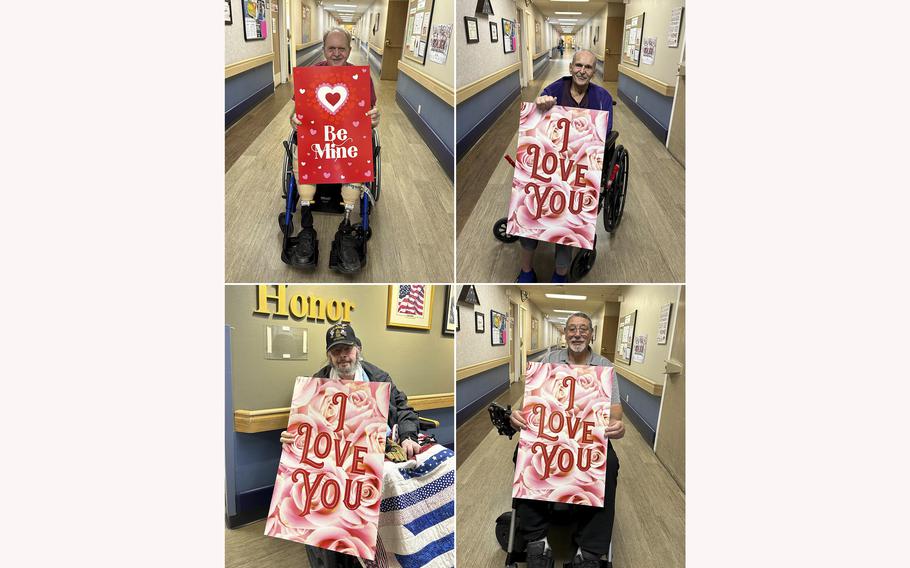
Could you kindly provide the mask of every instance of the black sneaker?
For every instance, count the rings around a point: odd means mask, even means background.
[[[583,551],[581,551],[573,557],[572,564],[572,568],[600,568],[601,564],[599,556]]]
[[[527,568],[554,568],[554,563],[552,556],[552,550],[546,546],[546,541],[540,540],[531,542],[527,545]]]
[[[296,238],[296,243],[290,251],[289,262],[292,266],[306,268],[315,267],[318,260],[318,244],[317,233],[311,225],[310,227],[303,227]]]
[[[330,268],[343,273],[350,274],[357,272],[362,269],[362,261],[360,251],[360,240],[357,235],[353,226],[347,221],[343,221],[336,233],[333,243],[330,258]]]

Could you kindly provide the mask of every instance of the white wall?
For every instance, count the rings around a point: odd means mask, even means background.
[[[230,65],[248,59],[272,53],[272,39],[271,18],[268,18],[269,24],[268,36],[265,40],[249,41],[244,41],[243,4],[242,0],[231,0],[233,25],[224,25],[225,41],[225,66]]]
[[[673,329],[680,287],[675,285],[643,285],[625,287],[621,293],[623,298],[619,311],[620,320],[634,310],[638,310],[635,328],[635,335],[648,334],[644,363],[633,362],[628,365],[630,369],[656,383],[664,384],[664,361],[668,358],[672,346],[670,340],[664,345],[657,345],[657,329],[660,310],[664,304],[673,303],[672,311],[668,331]],[[617,334],[616,352],[619,352],[620,335]]]
[[[495,15],[490,17],[474,13],[477,5],[476,0],[456,0],[456,10],[455,19],[458,24],[455,28],[455,35],[457,39],[458,61],[456,72],[456,86],[460,88],[509,66],[519,62],[518,49],[510,54],[503,53],[502,26],[502,18],[517,21],[517,11],[512,0],[490,0]],[[464,33],[463,16],[477,17],[480,42],[468,45]],[[491,43],[489,21],[496,21],[499,37],[498,43]]]
[[[481,305],[471,306],[460,304],[461,329],[456,332],[456,368],[461,368],[466,366],[511,355],[511,343],[513,339],[510,334],[507,344],[503,346],[492,346],[490,338],[490,309],[509,315],[509,299],[506,292],[511,292],[512,297],[518,299],[520,294],[519,288],[512,286],[490,285],[477,285],[476,290]],[[475,319],[474,312],[482,312],[484,316],[484,333],[475,333]],[[461,290],[461,285],[458,285],[458,294]]]
[[[402,63],[425,74],[454,89],[454,83],[456,64],[456,45],[458,45],[458,37],[464,35],[463,20],[460,27],[453,21],[453,13],[454,5],[453,0],[436,0],[434,7],[430,25],[430,35],[432,35],[432,27],[438,24],[453,24],[453,31],[445,64],[439,64],[432,61],[429,56],[429,47],[424,66],[407,58],[401,58]],[[483,38],[483,28],[480,27],[480,37]],[[487,30],[487,41],[489,41],[489,30]]]
[[[644,26],[642,30],[643,38],[657,37],[656,47],[653,65],[647,65],[640,61],[639,67],[632,67],[637,71],[664,83],[675,85],[677,68],[685,40],[685,31],[688,15],[684,9],[679,38],[679,48],[667,48],[667,33],[672,9],[676,7],[685,6],[685,0],[632,0],[625,6],[625,19],[644,13]]]

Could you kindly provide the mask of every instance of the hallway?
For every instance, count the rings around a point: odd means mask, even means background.
[[[290,131],[288,117],[293,106],[288,86],[284,85],[225,133],[225,278],[227,282],[255,282],[274,281],[299,282],[318,281],[375,282],[407,281],[440,282],[453,280],[453,186],[436,159],[396,103],[396,82],[379,81],[375,71],[371,70],[381,117],[378,130],[381,149],[381,195],[370,219],[373,235],[368,244],[367,264],[359,274],[341,275],[328,269],[330,246],[342,216],[316,213],[315,226],[319,236],[319,263],[315,270],[297,270],[281,262],[282,235],[277,222],[278,213],[284,209],[282,194],[283,142]],[[369,65],[364,52],[354,47],[349,60],[354,65]]]
[[[685,280],[685,170],[646,126],[618,99],[616,83],[606,83],[595,77],[594,82],[606,88],[616,102],[613,126],[620,134],[618,143],[626,147],[630,155],[629,183],[622,223],[613,236],[605,231],[601,214],[597,222],[597,260],[585,280],[591,282],[668,282]],[[519,243],[499,243],[492,234],[493,223],[507,214],[513,169],[501,156],[514,154],[517,143],[517,123],[519,102],[515,101],[458,164],[458,250],[472,252],[458,255],[457,275],[460,281],[496,282],[513,282],[519,271]],[[567,52],[566,58],[552,60],[543,78],[531,82],[521,93],[521,100],[533,100],[545,86],[568,73],[570,57]],[[553,246],[545,243],[534,258],[539,281],[548,281],[554,265]]]

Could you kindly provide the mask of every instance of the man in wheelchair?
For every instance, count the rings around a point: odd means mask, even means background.
[[[604,508],[569,504],[569,516],[577,523],[574,538],[577,549],[572,562],[573,568],[599,568],[601,556],[609,553],[613,525],[619,461],[608,439],[619,439],[624,436],[624,429],[618,382],[614,379],[611,393],[610,422],[604,431],[608,441],[604,501]],[[518,530],[527,547],[527,568],[552,568],[554,564],[547,536],[553,514],[552,504],[542,501],[513,499]],[[593,352],[589,344],[593,336],[593,325],[590,317],[581,311],[567,318],[565,330],[567,349],[555,350],[548,353],[543,362],[576,365],[612,367],[612,362]],[[526,420],[519,412],[511,411],[510,423],[516,430],[529,427]]]
[[[353,227],[350,221],[350,214],[365,188],[362,184],[342,184],[341,195],[345,209],[344,217],[333,240],[333,249],[337,254],[338,265],[333,267],[344,273],[354,273],[361,269],[363,260],[360,256]],[[296,239],[296,244],[288,255],[288,261],[292,266],[303,267],[315,267],[318,256],[318,242],[310,207],[314,202],[317,186],[309,184],[299,184],[298,189],[300,199],[301,229]],[[314,66],[334,66],[351,65],[348,61],[351,51],[351,34],[344,29],[336,27],[330,29],[325,33],[323,41],[323,52],[325,59]],[[379,112],[376,106],[376,94],[370,77],[370,95],[371,109],[364,114],[369,117],[373,128],[377,128],[379,121]],[[300,123],[293,108],[289,119],[296,132]],[[298,139],[298,147],[305,141]],[[302,135],[298,131],[298,138]]]
[[[607,134],[612,131],[613,113],[613,99],[606,89],[591,83],[596,67],[595,54],[587,50],[579,50],[574,54],[570,64],[570,75],[561,78],[547,86],[534,103],[542,113],[555,105],[609,111]],[[517,279],[518,283],[537,283],[537,276],[533,269],[533,258],[539,241],[523,237],[519,239],[521,244],[520,259],[521,270]],[[572,259],[573,246],[556,244],[555,269],[550,282],[559,283],[566,282]]]
[[[387,455],[399,449],[392,441],[392,430],[396,427],[401,449],[408,459],[412,459],[422,448],[418,443],[419,423],[418,415],[407,403],[407,396],[396,388],[388,373],[364,360],[362,356],[362,344],[349,323],[339,323],[330,327],[326,334],[326,353],[329,364],[318,370],[312,377],[371,382],[391,382],[391,394],[388,418]],[[310,563],[320,567],[359,567],[360,563],[352,556],[307,545],[307,551]],[[286,431],[282,431],[280,437],[282,444],[294,443],[294,435]]]

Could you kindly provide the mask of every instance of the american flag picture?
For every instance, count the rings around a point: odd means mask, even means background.
[[[423,316],[424,312],[425,289],[426,285],[409,284],[399,285],[397,314],[416,316]]]

